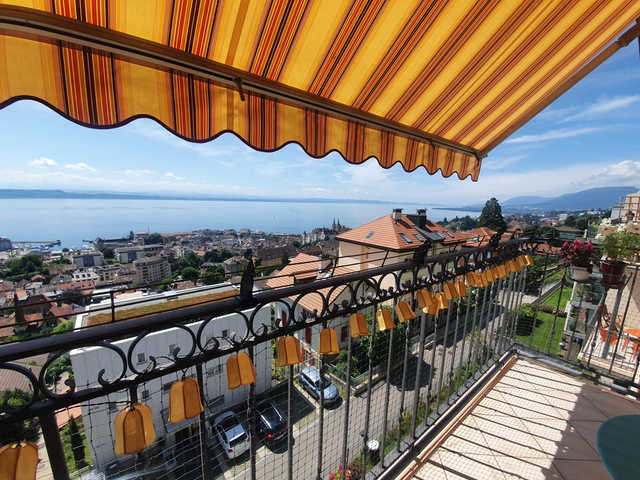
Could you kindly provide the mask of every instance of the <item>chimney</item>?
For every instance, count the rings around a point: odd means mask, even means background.
[[[402,209],[398,208],[392,210],[392,218],[396,221],[397,221],[401,220],[402,216]]]
[[[426,223],[427,217],[426,213],[427,209],[425,208],[423,209],[417,209],[416,214],[407,214],[407,218],[417,227],[421,229],[426,229]]]

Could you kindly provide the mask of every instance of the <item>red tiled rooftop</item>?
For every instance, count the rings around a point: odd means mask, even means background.
[[[361,226],[355,228],[336,237],[340,241],[350,242],[378,247],[387,250],[391,250],[398,251],[415,249],[421,246],[423,242],[415,234],[422,236],[414,227],[414,223],[408,219],[408,215],[402,215],[400,220],[394,220],[391,213]],[[439,232],[443,235],[445,244],[458,243],[464,242],[464,239],[458,236],[449,230],[427,219],[425,230],[432,232]],[[410,244],[402,235],[406,236],[411,242]]]

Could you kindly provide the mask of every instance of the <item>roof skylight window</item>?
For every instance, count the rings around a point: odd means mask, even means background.
[[[446,230],[444,230],[444,233],[452,239],[456,239],[455,238],[452,233]]]
[[[375,232],[373,231],[372,231],[364,238],[367,239],[368,239],[372,237]]]
[[[410,244],[414,243],[413,242],[407,235],[403,233],[399,233],[399,235],[406,243]]]
[[[423,242],[426,240],[419,234],[414,234],[414,236],[418,241]]]
[[[438,231],[434,231],[436,232],[432,232],[434,233],[441,238],[445,239],[443,238],[445,238],[443,234]]]

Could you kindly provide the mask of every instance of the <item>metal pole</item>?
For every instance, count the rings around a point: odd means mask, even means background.
[[[208,480],[210,477],[210,464],[206,436],[206,420],[204,410],[199,414],[200,426],[200,442],[202,461],[203,479]],[[204,393],[204,387],[202,363],[198,363],[196,366],[196,373],[198,381],[200,397],[202,404],[206,405]],[[252,423],[252,440],[255,435],[253,421]],[[251,348],[249,355],[253,363],[253,353]]]
[[[489,349],[489,344],[487,340],[488,336],[489,328],[489,322],[492,321],[492,326],[493,324],[491,317],[495,312],[495,307],[494,303],[495,299],[494,294],[494,283],[496,282],[492,282],[488,288],[489,292],[489,303],[488,314],[484,323],[485,329],[484,335],[484,339],[482,347],[484,350],[485,346]],[[481,368],[482,370],[487,360],[488,362],[489,351],[487,351],[487,356],[482,363]]]
[[[451,310],[452,300],[448,300],[447,318],[446,320],[444,337],[443,338],[443,345],[442,358],[440,364],[440,371],[436,395],[436,406],[435,413],[436,417],[439,416],[440,399],[441,393],[444,370],[445,370],[446,348],[448,332],[451,316]]]
[[[437,344],[437,322],[438,324],[437,316],[434,316],[434,330],[432,346],[432,351],[430,367],[429,374],[429,378],[427,387],[426,404],[426,411],[425,415],[424,424],[426,425],[430,415],[429,412],[431,400],[432,385],[433,381],[435,360],[435,355]]]
[[[475,366],[475,358],[472,359],[473,352],[475,348],[475,338],[477,319],[478,305],[478,301],[480,294],[480,288],[477,288],[475,298],[474,311],[472,327],[470,335],[471,337],[471,343],[470,343],[467,361],[467,367],[463,384],[466,388],[467,382],[472,366]],[[470,299],[472,294],[472,292],[470,288]]]
[[[115,318],[115,310],[114,293],[112,289],[110,292],[111,309],[112,323],[115,323],[116,319]]]
[[[345,406],[344,419],[345,419],[343,435],[343,444],[341,465],[345,470],[347,462],[348,437],[349,423],[350,390],[351,373],[352,343],[351,333],[348,338],[348,346],[347,369],[345,400]],[[372,327],[376,320],[372,319]]]
[[[255,382],[251,382],[249,389],[248,410],[248,415],[250,426],[250,472],[252,480],[256,480],[256,459],[257,455],[256,440],[257,434],[255,426],[256,422],[255,407]],[[254,364],[254,351],[253,347],[249,347],[248,352],[252,365]]]
[[[611,315],[611,319],[607,333],[605,344],[603,348],[602,359],[606,359],[609,352],[609,347],[613,334],[616,330],[615,329],[615,325],[619,308],[621,301],[623,290],[623,288],[619,288],[617,291],[616,298],[613,311]]]
[[[409,353],[410,341],[411,327],[413,320],[409,320],[406,327],[405,332],[405,346],[404,363],[402,381],[400,403],[398,415],[398,420],[399,430],[397,440],[397,449],[400,453],[401,435],[401,429],[404,406],[405,393],[407,372]]]
[[[530,346],[532,346],[534,337],[535,330],[537,325],[537,319],[544,283],[546,279],[547,275],[547,268],[549,257],[548,251],[545,258],[545,263],[543,275],[540,286],[539,295],[536,302],[536,306],[534,315],[531,335],[530,342]]]
[[[424,351],[424,347],[426,331],[426,313],[423,313],[421,317],[419,347],[419,351],[417,359],[418,363],[417,364],[415,385],[414,392],[414,400],[412,412],[411,437],[415,439],[415,433],[417,421],[418,407],[420,395],[422,371]],[[382,449],[380,453],[384,453]],[[380,456],[384,458],[384,455]]]
[[[40,423],[54,480],[69,480],[69,474],[65,458],[65,454],[56,421],[55,414],[40,416]]]
[[[520,313],[525,290],[527,273],[528,269],[525,269],[521,276],[521,280],[519,290],[517,294],[517,299],[516,303],[517,307],[515,322],[510,336],[511,340],[514,341],[516,336]]]
[[[467,335],[467,329],[469,317],[471,300],[471,296],[472,292],[470,286],[465,290],[467,290],[467,305],[465,317],[463,330],[462,345],[462,350],[460,354],[460,367],[462,367],[466,345]],[[460,387],[460,382],[461,374],[459,374],[457,378],[455,391],[457,395]],[[465,370],[465,377],[469,367],[467,363],[467,367]]]
[[[459,326],[461,307],[459,299],[457,303],[456,320],[454,330],[453,348],[450,369],[449,374],[449,384],[447,390],[447,394],[446,401],[448,404],[451,394],[452,384],[451,386],[453,376],[454,368],[456,357],[457,346],[458,340],[457,341]],[[456,303],[453,301],[452,305]]]
[[[392,359],[394,328],[390,332],[388,351],[387,370],[387,379],[385,383],[385,397],[383,413],[383,422],[382,424],[383,428],[382,441],[380,449],[381,452],[385,452],[385,448],[387,432],[388,410],[390,390],[390,382]],[[381,456],[384,468],[384,455],[382,454]],[[399,431],[398,434],[399,437]]]
[[[634,276],[630,290],[629,289],[629,294],[624,313],[622,323],[620,327],[620,333],[618,342],[616,344],[613,357],[610,366],[608,373],[610,374],[612,370],[613,362],[617,353],[618,346],[622,338],[622,337],[630,303],[633,293],[637,276],[639,266],[636,266]],[[624,351],[623,354],[624,357]]]
[[[567,269],[566,265],[564,269],[564,274],[561,280],[561,287],[560,287],[558,300],[556,308],[556,312],[554,316],[554,320],[550,336],[548,349],[548,353],[550,353],[551,348],[555,332],[558,313],[562,297],[563,290],[565,285]]]
[[[493,346],[490,350],[494,352],[494,356],[497,345],[498,334],[500,327],[500,319],[503,312],[496,313],[499,304],[501,307],[504,300],[504,293],[502,290],[502,279],[492,282],[490,286],[489,297],[490,301],[488,317],[486,324],[485,337],[485,345],[489,328],[489,322],[491,322],[491,331],[489,335],[489,345],[493,344]],[[499,299],[502,292],[502,303]],[[496,322],[498,323],[498,327],[496,329]]]
[[[367,397],[365,417],[365,423],[363,441],[363,468],[362,472],[366,477],[367,448],[371,401],[372,389],[373,365],[373,350],[376,328],[375,314],[372,318],[372,328],[370,341],[369,356],[368,384],[367,389]],[[392,345],[392,335],[390,338],[390,342]],[[343,464],[343,470],[347,467]],[[387,382],[389,382],[389,378],[387,378]]]
[[[292,393],[294,386],[293,375],[294,377],[294,369],[293,365],[289,365],[288,372],[288,390],[287,409],[288,431],[288,480],[293,480],[293,443],[294,445],[293,436],[293,422],[292,399]]]
[[[320,376],[319,415],[318,433],[319,437],[318,446],[318,457],[317,480],[322,480],[322,465],[323,443],[324,417],[324,391],[326,387],[324,380],[324,375],[325,365],[322,356],[318,356],[318,360],[320,364],[319,367]]]

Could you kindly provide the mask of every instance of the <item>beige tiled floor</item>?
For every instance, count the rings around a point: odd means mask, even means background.
[[[628,414],[640,414],[640,403],[598,388],[581,380],[533,363],[520,359],[506,375],[413,477],[417,480],[438,479],[462,479],[466,480],[485,479],[516,479],[605,480],[611,478],[601,461],[596,446],[596,433],[601,423],[611,417]]]

